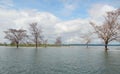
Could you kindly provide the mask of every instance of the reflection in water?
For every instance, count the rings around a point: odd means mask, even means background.
[[[44,48],[40,48],[36,49],[32,48],[19,48],[19,49],[7,47],[0,47],[0,74],[120,74],[120,51],[115,49],[119,49],[117,48],[110,47],[113,48],[107,51],[109,52],[105,52],[103,48],[101,47],[90,47],[89,49],[84,47],[64,47],[56,48],[58,47]]]
[[[103,60],[102,58],[103,62],[102,64],[104,65],[101,66],[103,70],[100,72],[103,74],[119,74],[120,72],[120,60],[118,60],[119,58],[120,52],[119,54],[120,51],[106,51],[108,52],[103,52]]]

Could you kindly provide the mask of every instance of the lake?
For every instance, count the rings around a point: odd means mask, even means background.
[[[14,47],[0,47],[0,74],[120,74],[120,47],[114,47],[110,46],[108,52],[106,52],[104,51],[104,47],[100,46],[93,47],[91,46],[88,48],[81,46],[72,46],[70,47],[57,47],[39,48],[38,49],[27,47],[28,48],[22,47],[18,48],[18,49]]]

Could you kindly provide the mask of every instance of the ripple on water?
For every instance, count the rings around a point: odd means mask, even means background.
[[[57,48],[42,48],[38,49],[30,48],[21,48],[17,49],[13,48],[2,48],[4,47],[0,48],[0,74],[120,74],[120,55],[119,51],[115,50],[120,48],[113,48],[112,46],[112,50],[109,50],[108,53],[104,52],[104,49],[101,47],[91,47],[88,49],[84,47],[71,47],[65,48],[67,47]]]

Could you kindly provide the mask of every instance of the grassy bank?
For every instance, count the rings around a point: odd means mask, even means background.
[[[50,44],[42,44],[38,45],[38,47],[60,47],[60,45]],[[19,44],[19,47],[35,47],[35,44]],[[17,45],[13,44],[0,44],[0,46],[8,46],[15,47]]]

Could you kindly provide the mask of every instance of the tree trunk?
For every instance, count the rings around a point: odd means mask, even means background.
[[[36,42],[36,49],[38,47],[37,40]]]
[[[46,43],[44,43],[44,47],[46,48]]]
[[[88,48],[88,41],[86,44],[86,48]]]
[[[106,52],[108,50],[107,46],[108,48],[108,41],[105,41],[105,48]]]
[[[87,46],[88,49],[88,43],[86,44]]]
[[[87,46],[86,48],[88,48],[88,43]]]
[[[17,46],[18,49],[19,46],[19,42],[16,42]]]
[[[107,51],[108,50],[107,45],[106,43],[105,45],[105,50]]]

